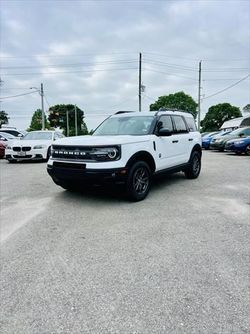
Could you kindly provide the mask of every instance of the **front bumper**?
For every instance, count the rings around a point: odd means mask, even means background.
[[[210,145],[210,149],[215,150],[223,150],[225,147],[225,143],[223,142],[216,142],[212,143],[211,141]]]
[[[225,150],[228,151],[239,153],[241,153],[245,152],[246,145],[242,144],[228,143],[227,143],[225,147]]]
[[[32,149],[32,150],[24,152],[22,151],[18,151],[18,152],[11,150],[6,150],[5,152],[6,156],[5,156],[7,160],[25,161],[26,160],[41,160],[46,159],[47,155],[47,150],[41,149],[35,149],[37,150]]]
[[[127,168],[118,168],[98,169],[94,169],[86,168],[86,164],[80,163],[69,163],[53,162],[53,165],[48,163],[47,168],[48,173],[56,184],[60,184],[60,182],[64,181],[68,181],[79,184],[100,184],[112,182],[115,183],[123,183],[126,181],[128,172]]]

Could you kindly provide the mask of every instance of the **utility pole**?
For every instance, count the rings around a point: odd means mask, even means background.
[[[44,104],[44,94],[43,87],[43,83],[41,83],[40,93],[41,97],[41,101],[42,115],[42,130],[45,130],[45,119]]]
[[[69,112],[70,111],[66,110],[66,120],[67,134],[67,138],[69,135]]]
[[[203,61],[200,61],[199,64],[199,80],[198,95],[198,131],[200,131],[200,120],[201,104],[201,62]]]
[[[142,55],[143,54],[139,53],[139,112],[141,112],[141,85],[142,87],[141,78],[141,69]]]
[[[76,137],[78,133],[77,124],[77,110],[76,105],[74,105],[75,117],[75,135]]]

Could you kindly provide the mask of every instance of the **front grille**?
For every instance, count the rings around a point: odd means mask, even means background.
[[[90,160],[95,160],[95,159],[91,154],[93,151],[93,147],[81,146],[65,146],[53,145],[52,156],[52,158],[58,158],[74,160],[85,160],[83,161]]]
[[[31,147],[22,147],[22,151],[25,151],[26,152],[31,150]]]
[[[22,156],[18,155],[13,155],[14,158],[19,159],[27,159],[32,158],[32,155],[26,155]]]
[[[31,147],[27,147],[25,146],[23,147],[13,147],[13,151],[17,152],[24,151],[26,152],[31,150]]]
[[[56,167],[67,169],[79,169],[84,170],[86,168],[86,164],[71,163],[55,162],[54,162],[53,166]]]

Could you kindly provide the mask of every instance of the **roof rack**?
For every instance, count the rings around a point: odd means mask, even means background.
[[[115,115],[120,114],[133,112],[135,111],[119,111],[115,113]]]
[[[160,112],[169,111],[171,111],[175,112],[176,111],[180,112],[184,112],[186,111],[175,108],[160,108],[155,114],[156,117]]]

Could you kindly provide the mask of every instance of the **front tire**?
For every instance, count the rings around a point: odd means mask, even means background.
[[[146,162],[142,161],[139,161],[134,163],[131,167],[129,171],[128,177],[126,185],[126,189],[128,197],[131,201],[140,201],[147,197],[150,188],[152,176],[151,170],[149,166]]]
[[[191,155],[189,163],[189,165],[185,171],[185,176],[189,179],[194,179],[198,177],[200,173],[201,167],[201,156],[199,152],[198,151],[194,151]]]

